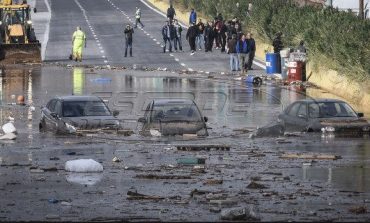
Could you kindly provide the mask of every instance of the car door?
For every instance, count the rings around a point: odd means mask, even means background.
[[[43,117],[42,117],[45,122],[46,128],[49,129],[53,129],[53,123],[55,122],[54,119],[55,119],[52,115],[53,112],[54,114],[55,106],[57,101],[56,99],[52,99],[46,106],[47,107],[43,109]]]
[[[286,130],[293,131],[302,131],[306,129],[308,121],[307,110],[307,103],[305,102],[295,102],[290,108],[287,112],[284,119],[285,127]]]

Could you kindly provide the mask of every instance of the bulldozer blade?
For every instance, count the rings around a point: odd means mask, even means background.
[[[24,43],[20,44],[1,44],[0,49],[0,64],[4,65],[9,64],[14,64],[41,63],[41,44],[39,43]]]

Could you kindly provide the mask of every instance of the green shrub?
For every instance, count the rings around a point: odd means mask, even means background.
[[[198,0],[177,0],[182,6],[187,8],[194,7],[195,9],[212,18],[218,13],[222,13],[225,19],[231,19],[236,16],[243,22],[244,28],[253,31],[261,39],[270,44],[276,33],[280,31],[283,33],[284,46],[296,47],[300,40],[304,40],[309,51],[309,60],[318,63],[324,63],[318,59],[326,58],[331,61],[330,63],[324,62],[328,68],[333,69],[350,76],[352,78],[360,81],[367,80],[370,75],[370,20],[362,20],[350,13],[336,10],[331,8],[322,9],[309,6],[299,7],[289,0]],[[253,10],[250,16],[246,15],[249,1],[253,3]],[[239,2],[239,7],[235,7],[237,2]]]

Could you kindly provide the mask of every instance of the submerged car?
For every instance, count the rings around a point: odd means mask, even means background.
[[[141,133],[144,135],[149,135],[153,130],[157,131],[162,135],[168,136],[171,135],[178,135],[191,134],[199,136],[208,136],[208,133],[206,123],[209,119],[207,117],[203,117],[200,111],[197,106],[193,100],[185,99],[159,99],[153,101],[149,103],[145,111],[144,117],[139,118],[137,121],[143,123],[143,125]]]
[[[316,100],[310,99],[299,100],[289,105],[278,118],[279,123],[284,127],[285,131],[299,131],[316,132],[357,135],[369,134],[370,128],[370,124],[364,117],[364,113],[356,113],[350,105],[343,101],[334,99],[320,99]]]
[[[41,107],[41,119],[39,125],[40,132],[48,130],[58,133],[74,133],[79,130],[92,130],[96,129],[109,130],[116,130],[120,129],[120,123],[116,116],[119,116],[117,110],[112,113],[103,101],[103,100],[96,96],[64,96],[62,97],[56,97],[50,100],[45,107]]]

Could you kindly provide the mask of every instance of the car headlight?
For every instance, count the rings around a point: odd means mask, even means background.
[[[369,132],[370,130],[370,126],[366,126],[361,129],[365,132]]]
[[[30,21],[29,19],[27,22],[28,25],[31,25],[32,23],[31,19]]]
[[[330,126],[326,126],[328,127],[325,127],[325,131],[330,132],[335,132],[335,128]]]

